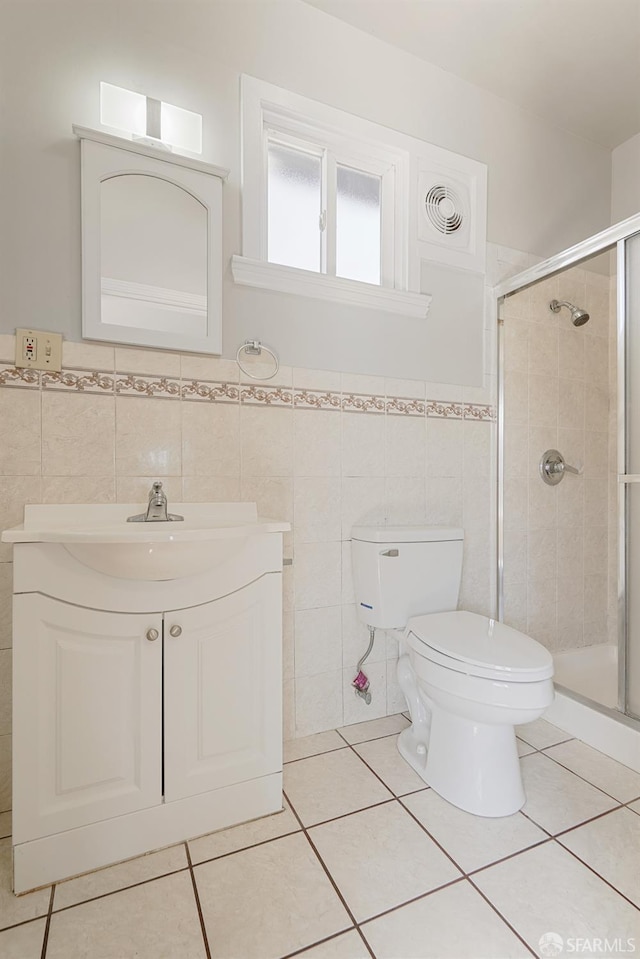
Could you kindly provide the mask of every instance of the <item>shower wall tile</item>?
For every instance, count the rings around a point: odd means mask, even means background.
[[[527,531],[513,530],[507,530],[504,534],[504,585],[511,587],[516,584],[526,584],[527,578],[528,536]]]
[[[531,322],[557,328],[558,324],[558,315],[551,311],[549,305],[552,300],[559,298],[559,277],[551,277],[536,284],[529,289],[530,317]]]
[[[506,624],[523,631],[527,630],[527,587],[526,583],[518,584],[505,584],[504,609],[504,620]]]
[[[585,377],[585,336],[582,328],[559,329],[559,374],[566,379],[584,381]]]
[[[505,372],[529,373],[529,352],[530,324],[513,320],[505,328],[504,332],[505,352]]]
[[[560,385],[566,381],[559,381],[558,376],[548,375],[542,370],[534,374],[529,374],[529,427],[557,427],[559,422],[563,425],[568,426],[573,424],[562,422],[562,416],[564,397],[559,395]]]
[[[525,628],[553,651],[611,640],[617,630],[617,533],[615,303],[615,281],[579,267],[530,287],[525,296],[510,297],[504,308],[505,382],[504,601],[506,621]],[[544,485],[539,474],[539,458],[547,448],[559,448],[568,463],[582,470],[582,475],[567,474],[557,488]],[[555,314],[548,307],[552,298],[574,302],[590,312],[590,321],[580,329],[573,327],[567,309]]]
[[[584,429],[585,419],[585,389],[584,382],[560,377],[557,398],[557,424],[560,428],[578,430]]]
[[[559,336],[558,331],[555,327],[548,325],[533,328],[529,338],[528,359],[528,374],[556,377],[559,375]]]

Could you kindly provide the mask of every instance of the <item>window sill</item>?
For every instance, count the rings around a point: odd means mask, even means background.
[[[426,318],[432,298],[429,294],[401,291],[358,281],[350,280],[234,255],[231,259],[231,269],[234,281],[239,284],[280,292],[299,295],[414,317]]]

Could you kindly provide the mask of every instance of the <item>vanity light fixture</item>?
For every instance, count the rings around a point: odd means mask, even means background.
[[[135,138],[141,138],[158,147],[183,149],[198,154],[202,154],[202,116],[168,103],[104,82],[100,82],[100,120],[103,125],[129,132]]]

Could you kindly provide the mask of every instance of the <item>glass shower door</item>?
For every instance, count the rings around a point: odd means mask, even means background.
[[[620,658],[620,709],[628,715],[640,719],[640,234],[636,234],[619,244],[623,247],[624,258],[619,255],[619,263],[624,265],[618,286],[619,308],[619,349],[622,353],[619,370],[624,372],[624,383],[619,387],[624,423],[620,439],[626,439],[619,454],[620,490],[620,542],[626,544],[621,551],[626,615],[621,617]]]

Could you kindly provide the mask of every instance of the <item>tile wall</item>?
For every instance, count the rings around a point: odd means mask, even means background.
[[[505,497],[504,504],[505,556],[504,561],[505,621],[525,631],[553,651],[615,641],[616,552],[615,317],[615,287],[609,277],[580,268],[574,268],[507,299],[503,305],[505,356]],[[559,449],[567,463],[584,468],[581,477],[567,474],[556,488],[544,485],[537,470],[542,453],[549,448]],[[548,304],[553,298],[570,301],[591,313],[587,325],[574,328],[567,308],[554,315]]]
[[[356,663],[366,648],[369,634],[356,618],[350,564],[350,530],[355,523],[374,522],[464,525],[466,538],[461,606],[487,614],[494,609],[494,451],[495,337],[486,330],[487,370],[483,387],[470,388],[283,367],[275,379],[258,382],[239,378],[237,363],[211,357],[64,342],[62,375],[15,370],[13,337],[0,335],[0,529],[22,522],[24,503],[145,501],[152,480],[163,480],[170,502],[256,500],[260,513],[290,520],[293,531],[285,536],[285,555],[293,559],[284,576],[285,739],[399,712],[405,706],[395,679],[396,643],[382,633],[366,666],[374,699],[368,708],[351,689]],[[0,814],[9,807],[11,592],[11,546],[0,545]]]

